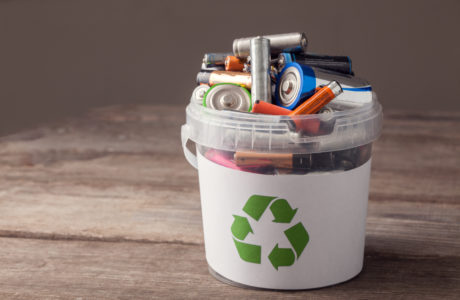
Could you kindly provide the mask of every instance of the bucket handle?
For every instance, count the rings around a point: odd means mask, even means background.
[[[198,169],[197,159],[196,155],[191,152],[187,147],[187,142],[190,138],[190,126],[186,124],[183,124],[181,128],[181,137],[182,145],[185,157],[190,164],[196,169]]]

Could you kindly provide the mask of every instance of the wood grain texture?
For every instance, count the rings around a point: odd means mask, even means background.
[[[138,106],[110,106],[95,110],[83,117],[45,125],[0,139],[0,298],[123,298],[203,298],[207,297],[302,298],[309,296],[320,298],[455,298],[460,290],[460,112],[429,113],[386,112],[383,135],[374,145],[366,243],[365,269],[356,279],[330,288],[301,292],[271,292],[242,289],[220,283],[208,274],[204,254],[197,173],[183,158],[180,142],[180,126],[184,121],[184,107]]]

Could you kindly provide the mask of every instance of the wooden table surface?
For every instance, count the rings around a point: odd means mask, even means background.
[[[94,110],[84,116],[42,126],[0,138],[0,299],[63,298],[73,299],[194,298],[222,297],[227,298],[365,298],[459,298],[460,287],[460,112],[425,113],[385,112],[384,133],[374,145],[364,264],[363,272],[351,281],[328,288],[297,292],[276,292],[242,289],[219,282],[208,273],[204,250],[197,173],[184,159],[180,144],[180,126],[184,121],[184,107],[137,106],[110,106]]]

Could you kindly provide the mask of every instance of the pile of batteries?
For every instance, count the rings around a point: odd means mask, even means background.
[[[292,120],[289,125],[293,132],[302,136],[312,136],[328,134],[334,127],[334,120],[320,119],[304,119],[294,117],[299,115],[330,113],[355,108],[372,102],[372,89],[368,82],[355,76],[352,70],[350,57],[346,56],[334,56],[313,54],[307,52],[308,41],[304,33],[289,33],[236,39],[233,42],[233,53],[208,53],[204,55],[202,66],[197,76],[197,86],[192,94],[191,102],[216,110],[229,110],[248,113],[291,116]],[[370,145],[341,151],[305,155],[244,152],[227,153],[213,149],[205,149],[206,157],[222,165],[236,169],[266,174],[283,172],[292,173],[307,173],[313,171],[345,170],[354,168],[367,161],[370,155]]]
[[[237,170],[254,173],[271,175],[284,174],[304,174],[316,172],[347,171],[358,167],[370,160],[372,144],[370,143],[365,145],[344,150],[329,152],[306,154],[282,153],[267,153],[248,151],[235,151],[237,152],[218,150],[203,146],[199,146],[199,151],[208,159],[216,163],[225,167]]]

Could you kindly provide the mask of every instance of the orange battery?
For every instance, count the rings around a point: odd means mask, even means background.
[[[256,100],[253,106],[252,113],[258,113],[274,115],[289,115],[293,112],[288,109],[259,100]],[[292,119],[295,125],[296,131],[302,131],[308,134],[315,134],[319,131],[320,125],[320,121],[317,119],[303,119],[300,117],[298,118],[294,116]]]
[[[315,94],[306,100],[291,112],[289,115],[292,116],[307,114],[312,114],[316,113],[324,106],[332,100],[337,96],[343,92],[343,91],[340,85],[337,81],[331,81],[328,85],[321,88],[321,89],[317,90]]]
[[[311,160],[311,156],[308,154],[277,153],[267,153],[251,152],[237,151],[234,155],[235,164],[239,167],[251,166],[256,165],[261,167],[268,166],[272,166],[276,168],[285,169],[307,169],[311,168],[312,161]]]
[[[261,100],[256,100],[253,105],[252,112],[254,113],[258,113],[274,115],[289,115],[291,112],[291,110],[281,107],[280,106],[271,104]]]
[[[293,154],[275,153],[274,154],[270,153],[245,152],[235,152],[234,157],[235,162],[237,166],[257,165],[260,166],[267,166],[271,165],[280,168],[292,168],[293,164],[292,162],[293,158]]]
[[[227,56],[225,60],[225,70],[228,71],[243,71],[244,69],[244,65],[245,61],[235,56]]]
[[[277,105],[272,104],[261,100],[256,100],[253,105],[252,112],[254,113],[258,113],[274,115],[289,115],[292,111],[290,110]],[[317,87],[315,91],[319,91],[321,88]]]

